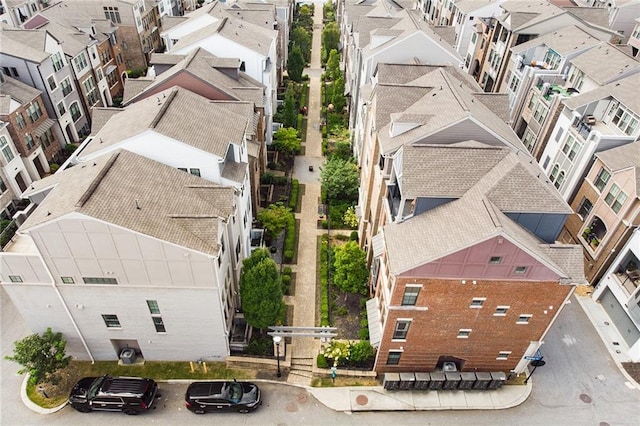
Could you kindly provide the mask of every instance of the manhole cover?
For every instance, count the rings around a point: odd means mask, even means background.
[[[298,394],[297,398],[298,402],[302,403],[306,403],[308,400],[308,394],[305,392]]]
[[[356,398],[356,403],[361,406],[363,406],[367,404],[368,402],[368,397],[364,395],[358,395]]]
[[[605,422],[601,422],[600,421],[599,426],[610,426],[609,423]]]
[[[296,403],[294,402],[288,402],[286,406],[286,410],[289,412],[296,412],[298,409],[298,407]]]
[[[579,399],[585,403],[590,403],[592,402],[592,398],[589,395],[585,394],[581,394],[579,398],[581,398]]]

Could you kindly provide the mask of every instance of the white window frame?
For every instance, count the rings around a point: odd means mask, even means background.
[[[479,309],[483,308],[484,302],[486,301],[486,297],[474,297],[469,307],[475,309]]]
[[[497,357],[496,356],[496,360],[508,360],[509,357],[512,352],[513,351],[500,351]]]
[[[520,314],[517,321],[516,320],[516,324],[525,325],[529,324],[531,319],[533,315],[531,314]]]
[[[459,329],[457,336],[458,339],[468,339],[472,331],[472,329]]]

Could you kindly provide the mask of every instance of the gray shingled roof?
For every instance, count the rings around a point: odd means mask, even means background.
[[[38,225],[58,219],[75,212],[146,235],[215,256],[219,253],[218,236],[218,223],[220,219],[226,219],[232,214],[234,192],[232,188],[213,184],[203,179],[127,151],[120,151],[92,162],[76,166],[58,173],[58,183],[20,228],[19,232],[24,232]]]
[[[174,87],[128,106],[124,111],[111,117],[107,122],[95,135],[94,140],[87,145],[82,154],[90,154],[101,150],[105,147],[119,143],[149,130],[161,134],[222,158],[226,155],[227,149],[230,142],[241,144],[247,124],[253,117],[241,117],[220,104],[208,102],[209,100],[180,87]]]
[[[485,106],[465,84],[450,74],[445,69],[439,68],[413,81],[408,86],[378,84],[375,89],[376,105],[376,125],[382,153],[391,153],[406,143],[435,143],[436,136],[455,126],[466,126],[467,130],[473,127],[498,144],[508,144],[514,149],[527,152],[521,141],[503,119]],[[415,113],[429,115],[433,117],[424,124],[398,135],[391,136],[391,113]]]
[[[140,97],[144,97],[146,92],[155,90],[159,87],[166,87],[167,82],[182,72],[186,72],[228,96],[231,99],[253,101],[258,107],[262,107],[264,103],[264,87],[261,83],[239,70],[240,60],[236,58],[218,58],[202,48],[196,48],[168,70],[152,79],[130,79],[126,81],[124,101],[125,105]],[[233,73],[237,73],[237,78],[233,77]],[[174,57],[177,55],[169,55]]]
[[[25,84],[18,80],[7,76],[3,76],[4,80],[0,85],[0,114],[4,115],[8,115],[12,112],[10,109],[10,101],[12,99],[21,104],[25,104],[31,101],[41,94],[41,91]]]
[[[596,157],[600,159],[605,164],[607,168],[614,172],[632,168],[634,169],[636,182],[636,194],[640,196],[640,140],[632,143],[627,144],[596,153]]]
[[[12,56],[36,63],[41,63],[51,55],[45,51],[45,32],[40,30],[22,30],[9,27],[4,24],[0,24],[0,37],[2,40],[0,43],[0,52]]]
[[[599,44],[602,42],[591,35],[585,30],[574,25],[560,29],[540,36],[521,44],[515,46],[511,48],[512,52],[519,53],[538,46],[545,45],[551,48],[559,54],[564,56],[576,51],[582,50]]]
[[[507,12],[498,18],[506,27],[515,32],[526,32],[526,28],[538,23],[542,22],[552,17],[557,16],[566,12],[547,1],[541,0],[514,0],[502,3],[501,8]]]
[[[575,109],[581,106],[609,97],[613,97],[622,103],[637,114],[640,114],[640,96],[638,96],[638,87],[640,87],[640,73],[638,73],[620,80],[578,95],[574,95],[563,100],[564,104],[571,109]]]
[[[577,67],[587,75],[599,84],[603,85],[608,83],[622,75],[640,67],[640,62],[636,59],[626,54],[608,43],[602,43],[600,46],[592,48],[573,59],[572,64]]]

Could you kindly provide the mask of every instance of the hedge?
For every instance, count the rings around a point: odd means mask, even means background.
[[[320,318],[320,326],[330,326],[329,317],[328,290],[327,268],[328,256],[327,258],[328,242],[322,240],[320,250],[320,271],[321,293]]]
[[[299,182],[296,178],[292,180],[292,185],[289,199],[289,203],[288,207],[293,211],[294,211],[295,213],[298,202],[299,186]]]
[[[297,129],[300,135],[303,131],[303,114],[299,113],[297,116]]]
[[[295,252],[296,232],[296,223],[295,218],[292,213],[287,224],[284,245],[284,261],[289,262],[293,260]]]

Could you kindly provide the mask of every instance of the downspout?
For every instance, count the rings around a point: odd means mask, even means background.
[[[48,267],[45,267],[47,274],[51,278],[51,283],[65,311],[70,319],[72,324],[78,335],[84,347],[88,354],[92,364],[94,364],[95,360],[85,340],[64,299],[57,286],[53,277],[50,272]]]

